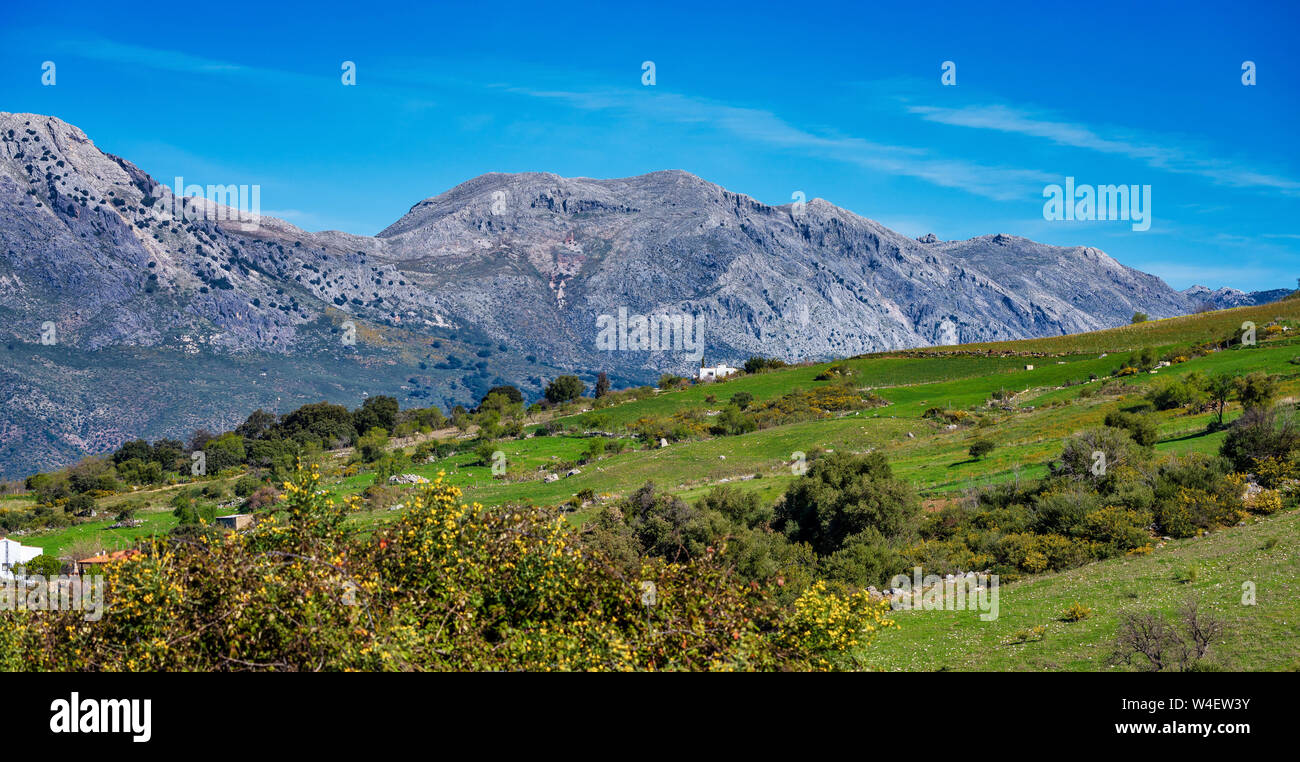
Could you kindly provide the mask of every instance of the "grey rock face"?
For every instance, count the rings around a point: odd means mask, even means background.
[[[175,436],[196,425],[227,426],[261,404],[282,411],[323,397],[355,406],[363,392],[396,394],[404,405],[470,403],[492,382],[516,383],[533,398],[558,371],[605,372],[622,384],[759,354],[801,361],[936,344],[1024,338],[1092,330],[1126,323],[1136,310],[1158,318],[1192,311],[1197,300],[1092,248],[1049,246],[1002,234],[963,241],[914,240],[822,200],[772,207],[677,170],[606,181],[538,173],[483,175],[418,204],[376,237],[306,231],[264,216],[254,228],[219,216],[226,208],[207,202],[175,199],[172,192],[126,160],[101,152],[81,130],[54,117],[0,113],[0,308],[8,362],[0,373],[0,472],[11,475],[106,449],[134,436]],[[635,326],[636,316],[689,316],[703,330],[701,350],[605,351],[599,327],[621,313]],[[192,380],[197,367],[228,386],[206,389]],[[340,330],[350,321],[357,329],[357,346],[340,345]],[[159,387],[146,394],[124,381],[143,377]],[[57,343],[40,344],[43,325],[57,328]]]
[[[1180,292],[1194,303],[1194,309],[1225,309],[1237,307],[1261,305],[1279,300],[1293,292],[1287,289],[1277,289],[1262,291],[1246,292],[1233,288],[1212,289],[1198,284]]]

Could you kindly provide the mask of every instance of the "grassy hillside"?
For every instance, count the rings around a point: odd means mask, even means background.
[[[901,671],[1091,671],[1132,668],[1107,665],[1120,616],[1125,611],[1159,612],[1171,618],[1189,596],[1197,599],[1201,608],[1226,622],[1225,634],[1212,646],[1208,662],[1215,667],[1233,671],[1300,670],[1300,600],[1296,599],[1294,582],[1300,572],[1300,512],[1294,511],[1198,538],[1175,540],[1150,555],[1106,560],[1075,569],[1002,585],[999,595],[999,617],[994,621],[982,622],[977,611],[900,611],[894,615],[902,630],[875,643],[865,657],[874,668]],[[1064,622],[1063,611],[1076,602],[1092,608],[1092,617],[1078,622]],[[1244,583],[1255,585],[1255,605],[1242,605]],[[1020,643],[1019,633],[1045,625],[1045,634]]]

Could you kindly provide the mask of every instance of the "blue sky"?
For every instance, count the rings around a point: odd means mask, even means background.
[[[829,201],[913,236],[931,232],[947,239],[1002,232],[1062,245],[1092,245],[1181,289],[1195,283],[1251,289],[1294,287],[1300,274],[1300,192],[1298,3],[1079,3],[726,3],[420,3],[396,10],[355,3],[221,6],[87,4],[9,7],[0,37],[0,109],[56,115],[83,128],[100,148],[131,160],[163,182],[260,184],[262,210],[308,228],[375,234],[418,202],[486,171],[548,171],[567,176],[618,177],[678,168],[769,203],[788,203],[796,190]],[[1137,232],[1125,221],[1045,221],[1043,189],[1070,176],[1081,184],[1151,185],[1151,229]],[[357,64],[356,87],[339,81],[344,60]],[[956,86],[941,85],[942,62],[956,63]],[[42,62],[55,62],[56,85],[41,86]],[[1255,62],[1257,85],[1242,85],[1242,62]],[[643,61],[655,62],[655,85],[642,85]]]

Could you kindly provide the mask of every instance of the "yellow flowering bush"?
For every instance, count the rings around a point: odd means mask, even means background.
[[[810,586],[793,604],[793,613],[783,624],[783,638],[790,647],[811,655],[820,666],[832,667],[841,665],[845,659],[852,659],[882,631],[897,627],[896,622],[888,617],[890,606],[885,599],[874,599],[865,591],[842,596],[829,592],[826,582],[819,580]]]
[[[1283,485],[1288,481],[1296,478],[1300,471],[1295,460],[1287,458],[1269,457],[1254,460],[1254,471],[1260,484],[1266,487],[1275,488]]]
[[[355,499],[336,502],[321,491],[319,470],[301,467],[283,486],[281,498],[245,533],[207,529],[144,544],[136,555],[106,565],[106,612],[100,621],[86,621],[82,612],[0,611],[0,669],[57,671],[218,670],[316,671],[321,670],[729,670],[828,669],[852,664],[847,655],[890,626],[883,606],[863,596],[837,597],[820,585],[805,592],[793,609],[779,604],[773,587],[737,581],[712,552],[683,565],[647,557],[638,568],[612,564],[582,543],[575,529],[558,514],[531,508],[490,509],[460,501],[460,491],[439,478],[411,497],[402,516],[382,529],[369,530],[344,521],[358,507]]]
[[[1283,506],[1281,494],[1277,489],[1264,489],[1254,494],[1246,503],[1248,509],[1252,512],[1268,515],[1280,511]]]

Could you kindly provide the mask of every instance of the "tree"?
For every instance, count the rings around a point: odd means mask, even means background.
[[[1170,410],[1193,405],[1204,399],[1202,392],[1191,383],[1181,379],[1170,379],[1158,387],[1149,391],[1146,396],[1158,410]]]
[[[492,391],[483,398],[475,412],[478,417],[480,426],[484,425],[490,418],[495,422],[505,418],[520,418],[523,414],[522,396],[516,399],[506,392]]]
[[[91,456],[83,459],[67,470],[68,480],[68,485],[72,492],[80,493],[94,491],[114,491],[119,487],[114,468],[110,460],[105,457]]]
[[[152,452],[148,442],[142,439],[138,439],[126,442],[122,445],[113,453],[112,457],[114,464],[120,464],[128,460],[135,459],[146,461],[151,459]]]
[[[486,441],[479,444],[474,451],[479,466],[490,467],[494,465],[497,452],[503,452],[496,442]]]
[[[287,436],[297,439],[299,434],[311,434],[326,447],[341,443],[350,442],[356,435],[353,420],[353,415],[343,406],[322,401],[301,406],[284,417],[281,426]]]
[[[480,408],[494,394],[503,396],[511,402],[522,405],[524,398],[522,392],[517,388],[511,385],[500,385],[492,387],[484,394],[479,403]]]
[[[80,493],[70,497],[64,507],[65,511],[73,515],[78,515],[82,514],[91,515],[97,502],[89,494]]]
[[[473,420],[471,416],[464,406],[458,404],[452,408],[450,418],[452,425],[462,432],[466,432],[472,424]]]
[[[352,413],[352,425],[356,432],[367,432],[374,428],[381,428],[388,432],[393,430],[395,426],[400,407],[398,402],[393,396],[379,395],[365,399],[360,407]]]
[[[1226,404],[1236,390],[1235,378],[1229,374],[1221,373],[1209,377],[1206,384],[1206,390],[1208,398],[1215,408],[1217,415],[1217,426],[1222,427]]]
[[[780,368],[786,365],[784,361],[774,358],[765,358],[758,356],[752,356],[745,362],[743,367],[746,373],[758,373],[767,370]]]
[[[608,394],[611,386],[607,375],[604,371],[599,373],[595,386],[594,394],[597,399],[601,398]]]
[[[1131,324],[1136,324],[1149,321],[1149,317],[1146,313],[1142,312],[1135,312],[1131,319]]]
[[[223,470],[237,466],[244,462],[246,458],[246,451],[243,438],[237,434],[230,432],[207,442],[204,448],[206,469],[208,474],[216,474]]]
[[[205,428],[198,428],[192,434],[190,438],[188,447],[190,451],[202,450],[208,441],[216,436]]]
[[[975,440],[970,446],[968,451],[970,456],[976,459],[980,459],[992,452],[996,445],[990,440],[981,438]]]
[[[590,462],[599,459],[604,453],[606,449],[606,442],[604,438],[600,437],[594,437],[589,440],[582,456],[583,462]]]
[[[1127,365],[1140,370],[1150,370],[1159,362],[1159,356],[1156,350],[1152,347],[1146,347],[1134,352],[1130,357]]]
[[[840,549],[851,536],[872,529],[887,537],[897,534],[920,513],[919,500],[909,484],[895,478],[884,456],[877,452],[859,456],[837,452],[815,461],[807,474],[798,478],[787,489],[776,511],[774,528],[784,532],[793,542],[808,542],[818,555],[829,555]]]
[[[585,385],[576,375],[562,375],[553,380],[546,388],[545,395],[546,399],[553,404],[558,404],[579,398],[585,390]]]
[[[278,423],[278,418],[274,413],[268,412],[259,408],[249,415],[244,422],[235,429],[235,433],[247,440],[261,439],[266,437]]]

